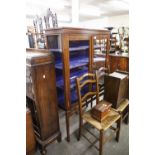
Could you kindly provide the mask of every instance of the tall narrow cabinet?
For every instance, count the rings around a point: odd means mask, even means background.
[[[108,35],[106,36],[110,38],[110,32],[106,30],[101,30],[87,29],[79,28],[61,27],[63,28],[58,28],[46,29],[45,32],[46,41],[47,47],[55,57],[56,82],[58,101],[59,106],[65,110],[66,112],[66,122],[67,136],[67,140],[70,141],[70,123],[69,119],[75,111],[77,111],[78,106],[77,101],[78,97],[77,99],[76,85],[75,78],[83,74],[88,72],[92,72],[92,67],[94,51],[95,47],[94,40],[95,36],[99,36],[97,35],[103,36]]]
[[[58,109],[57,100],[55,73],[53,57],[50,53],[42,52],[41,51],[43,50],[34,50],[30,49],[32,50],[27,50],[26,55],[26,87],[27,105],[30,109],[32,114],[33,125],[36,139],[39,144],[41,151],[42,154],[46,154],[46,146],[55,140],[61,141],[61,134],[59,124]]]

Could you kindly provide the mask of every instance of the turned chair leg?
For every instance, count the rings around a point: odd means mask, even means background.
[[[117,122],[117,127],[118,131],[116,133],[116,141],[119,142],[120,134],[121,127],[122,117],[120,117],[120,118]]]
[[[78,140],[80,140],[82,131],[82,127],[83,123],[82,119],[80,117],[79,126],[79,131]]]
[[[99,155],[102,155],[103,149],[103,142],[104,136],[103,138],[104,134],[103,136],[104,131],[102,130],[100,130],[100,134],[99,143]]]

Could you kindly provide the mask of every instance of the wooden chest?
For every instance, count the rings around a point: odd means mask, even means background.
[[[26,155],[33,155],[35,153],[36,147],[36,142],[33,128],[32,119],[31,113],[29,109],[27,107],[26,112]]]
[[[114,73],[107,75],[104,76],[105,88],[104,100],[108,101],[108,102],[112,103],[112,107],[114,108],[118,108],[119,104],[125,99],[128,98],[128,86],[129,82],[128,75],[126,74],[115,72]]]
[[[104,104],[102,103],[97,104],[91,111],[91,113],[92,117],[99,121],[100,122],[104,119],[110,110],[112,104],[108,102],[104,101]]]
[[[41,146],[41,150],[45,153],[45,146],[51,142],[55,140],[61,141],[61,135],[59,125],[58,109],[57,104],[56,82],[55,79],[55,71],[53,58],[51,54],[47,52],[44,53],[39,50],[37,51],[27,51],[26,54],[26,86],[27,106],[31,109],[34,128],[37,141]]]

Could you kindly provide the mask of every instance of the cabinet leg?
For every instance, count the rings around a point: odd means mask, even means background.
[[[70,115],[69,117],[69,112],[66,112],[66,123],[67,137],[67,141],[70,142],[70,124],[69,119]]]

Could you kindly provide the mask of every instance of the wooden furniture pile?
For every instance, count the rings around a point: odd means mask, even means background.
[[[110,44],[110,32],[106,30],[85,29],[79,28],[75,28],[64,27],[60,28],[45,29],[45,35],[46,43],[48,50],[31,49],[27,49],[26,68],[26,86],[27,106],[31,109],[33,125],[36,140],[39,145],[42,154],[46,154],[46,146],[52,142],[56,140],[61,141],[61,134],[59,124],[58,110],[58,106],[65,110],[66,114],[66,120],[67,140],[70,141],[70,118],[75,112],[79,111],[79,95],[77,94],[76,83],[76,78],[80,77],[84,74],[88,73],[93,73],[94,65],[95,64],[97,69],[102,67],[111,71],[112,72],[118,69],[111,70],[111,55],[109,54]],[[99,133],[101,138],[103,135],[103,131],[107,130],[114,122],[117,124],[118,129],[116,130],[118,139],[119,135],[118,133],[120,129],[120,121],[124,116],[128,114],[128,109],[125,115],[124,110],[128,105],[128,100],[122,100],[120,106],[114,106],[115,110],[112,110],[109,116],[111,118],[111,116],[117,116],[113,119],[110,119],[109,123],[93,123],[92,125],[102,132]],[[85,120],[91,124],[93,121],[91,117],[89,112],[84,116]],[[92,98],[98,100],[98,94],[103,83],[99,83],[99,90],[96,91],[96,96]],[[100,138],[100,155],[102,150],[103,139]],[[102,56],[97,54],[94,59],[95,51],[102,53]],[[86,100],[86,104],[92,103],[92,100]],[[83,96],[87,91],[82,91]],[[108,101],[114,104],[112,100]],[[102,76],[103,80],[106,76]],[[108,87],[106,84],[106,88]]]

